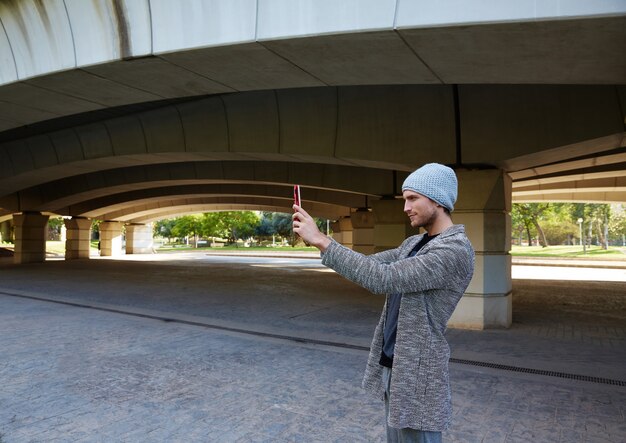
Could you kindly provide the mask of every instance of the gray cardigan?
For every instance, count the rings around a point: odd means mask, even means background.
[[[376,294],[402,293],[396,341],[389,402],[389,425],[396,428],[410,428],[428,431],[442,431],[448,427],[451,419],[451,398],[448,373],[449,347],[444,335],[446,324],[472,278],[474,267],[474,252],[462,225],[454,225],[424,246],[414,257],[406,257],[424,235],[409,236],[398,248],[367,256],[353,251],[333,241],[322,255],[322,263],[348,279]],[[383,399],[382,368],[379,361],[382,345],[386,306],[386,302],[372,342],[362,386],[379,398]]]

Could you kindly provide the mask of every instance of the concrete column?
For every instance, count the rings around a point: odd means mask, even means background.
[[[65,250],[65,259],[67,260],[89,258],[90,252],[90,231],[92,223],[91,220],[84,218],[73,218],[71,219],[64,219],[64,223],[66,231]]]
[[[458,170],[457,174],[459,181],[459,197],[452,216],[455,224],[464,224],[469,238],[476,252],[475,269],[474,276],[465,294],[456,309],[449,323],[451,327],[479,329],[509,327],[512,322],[512,293],[510,243],[511,180],[507,174],[500,170],[490,170],[474,171]]]
[[[410,235],[418,233],[418,230],[411,228],[408,217],[404,212],[404,199],[384,199],[371,201],[375,222],[373,233],[374,252],[378,252],[394,248],[398,246]]]
[[[4,242],[7,243],[12,241],[11,230],[11,223],[8,219],[7,221],[1,222],[0,225],[0,242]]]
[[[343,245],[351,249],[353,248],[353,231],[351,219],[350,217],[343,217],[330,225],[333,231],[332,237],[338,242]]]
[[[367,210],[358,210],[351,213],[351,222],[353,230],[353,250],[368,255],[374,253],[374,228],[375,222],[373,213]]]
[[[126,254],[148,254],[153,253],[153,234],[151,225],[135,224],[130,224],[126,226]]]
[[[23,263],[40,262],[45,261],[46,254],[47,224],[49,216],[41,214],[37,212],[30,213],[26,212],[21,214],[13,214],[15,240],[14,257],[14,262],[19,264]]]
[[[122,252],[122,223],[112,221],[110,222],[104,222],[99,225],[100,241],[100,256],[119,256]]]

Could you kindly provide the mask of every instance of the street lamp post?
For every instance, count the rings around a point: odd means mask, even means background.
[[[584,242],[583,235],[583,231],[582,227],[583,219],[579,217],[577,221],[579,225],[580,238],[580,242],[583,247],[583,253],[587,254],[586,253],[586,243]]]

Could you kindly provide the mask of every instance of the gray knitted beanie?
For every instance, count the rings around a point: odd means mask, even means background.
[[[410,190],[425,196],[429,198],[452,212],[457,198],[457,194],[458,182],[454,170],[444,165],[433,163],[429,163],[421,167],[409,175],[404,182],[402,186],[402,191]]]

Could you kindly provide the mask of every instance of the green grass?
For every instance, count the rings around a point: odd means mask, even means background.
[[[540,246],[512,246],[511,255],[515,256],[538,257],[569,258],[599,259],[602,260],[622,260],[626,261],[626,248],[622,247],[610,247],[607,251],[598,246],[589,246],[584,254],[582,246],[551,246],[544,248]]]

